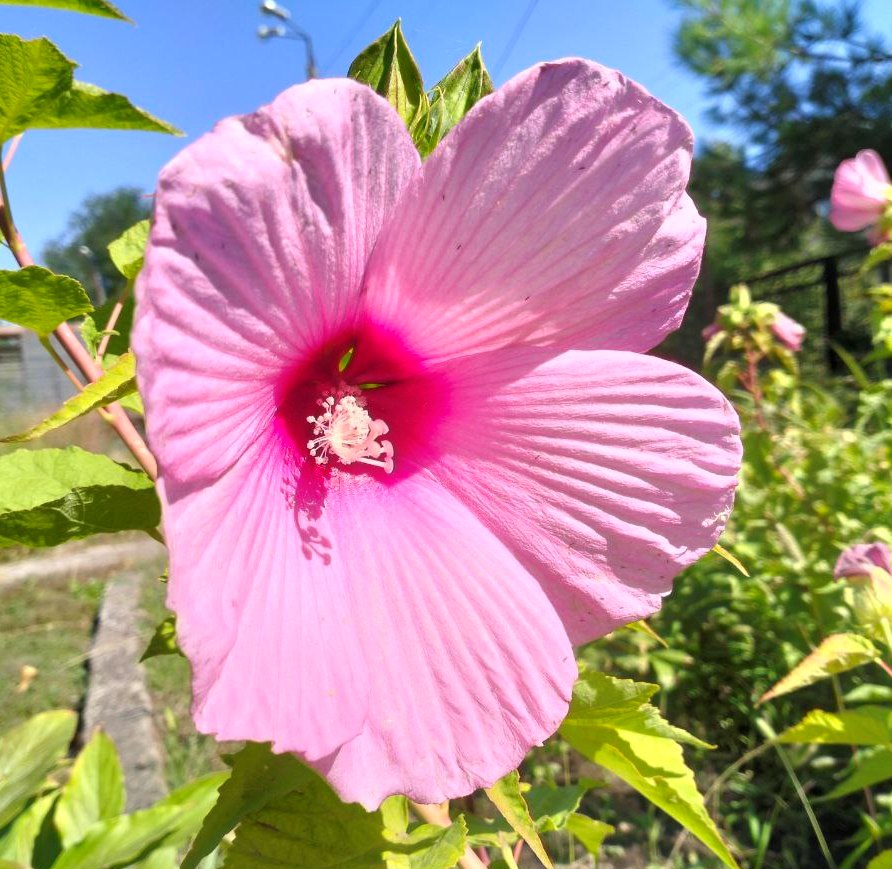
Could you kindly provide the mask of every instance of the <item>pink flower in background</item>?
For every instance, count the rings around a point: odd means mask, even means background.
[[[831,195],[830,221],[838,229],[844,231],[858,231],[878,224],[892,204],[892,185],[882,160],[877,152],[870,150],[861,150],[854,158],[843,161],[836,170]]]
[[[869,577],[874,570],[878,568],[884,571],[888,574],[892,574],[892,559],[889,547],[881,541],[867,544],[856,544],[847,548],[841,553],[834,570],[834,577],[838,579],[843,578],[850,578]]]
[[[703,341],[708,343],[715,335],[722,331],[721,326],[717,323],[712,323],[701,329],[701,336]]]
[[[796,352],[800,351],[806,331],[805,327],[781,311],[779,310],[771,324],[771,329],[778,341],[790,350]]]
[[[470,792],[515,768],[530,748],[552,734],[566,713],[576,670],[572,647],[657,611],[675,573],[713,547],[731,508],[740,458],[737,415],[716,389],[686,368],[643,354],[679,325],[699,266],[705,226],[685,191],[692,147],[690,130],[678,116],[620,74],[588,62],[572,60],[530,68],[476,106],[423,165],[398,115],[368,88],[347,80],[316,81],[290,89],[254,115],[226,120],[175,158],[161,174],[151,237],[138,287],[139,311],[134,340],[151,444],[158,457],[170,565],[169,604],[177,615],[179,641],[192,664],[195,725],[223,740],[271,741],[276,751],[296,752],[322,772],[343,797],[373,807],[392,792],[430,803]]]

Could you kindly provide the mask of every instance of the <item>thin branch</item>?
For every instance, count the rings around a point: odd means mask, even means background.
[[[6,155],[3,160],[2,167],[3,171],[6,172],[11,164],[22,138],[23,134],[18,134],[12,138]]]

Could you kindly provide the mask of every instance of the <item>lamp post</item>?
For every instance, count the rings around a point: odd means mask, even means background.
[[[304,45],[306,58],[306,76],[308,80],[318,76],[312,40],[308,33],[293,23],[290,10],[273,0],[264,0],[260,5],[260,13],[276,19],[281,23],[272,26],[268,25],[262,25],[257,29],[258,37],[263,40],[274,38],[289,39],[301,41]]]

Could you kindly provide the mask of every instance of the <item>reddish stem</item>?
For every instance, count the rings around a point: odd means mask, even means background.
[[[153,480],[157,480],[157,462],[143,439],[119,403],[114,403],[107,406],[108,421],[145,471]],[[67,323],[62,323],[53,333],[81,374],[92,382],[99,380],[104,373],[101,367],[90,355]],[[6,193],[5,180],[0,170],[0,189],[3,195],[0,204],[0,229],[19,265],[24,268],[35,264],[12,218]]]

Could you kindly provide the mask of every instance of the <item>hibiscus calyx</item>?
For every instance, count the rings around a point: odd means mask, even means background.
[[[358,391],[343,384],[337,391],[317,401],[322,411],[318,416],[309,415],[306,420],[313,425],[313,438],[307,442],[310,455],[318,465],[327,464],[333,454],[344,466],[357,462],[382,468],[387,473],[393,473],[393,446],[389,440],[377,441],[388,432],[390,427],[382,420],[372,418],[366,408],[364,399]]]

